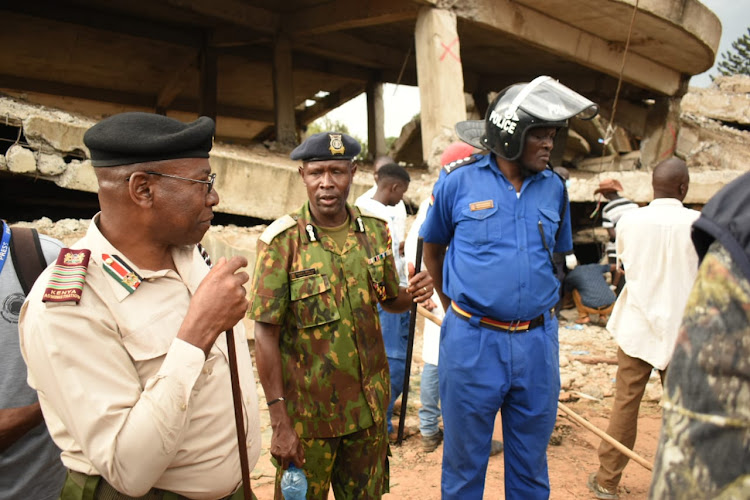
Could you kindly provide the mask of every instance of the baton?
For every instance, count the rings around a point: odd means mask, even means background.
[[[237,361],[235,343],[232,327],[226,333],[231,384],[233,399],[236,428],[239,448],[243,490],[244,490],[244,500],[252,500],[253,498],[250,482],[249,468],[246,444],[246,438],[243,419],[242,400]]]
[[[407,349],[405,365],[404,384],[401,399],[401,409],[400,413],[396,445],[400,445],[403,439],[404,428],[408,398],[410,373],[411,364],[417,314],[417,309],[418,303],[412,302],[410,311]],[[415,266],[415,274],[419,273],[421,269],[423,244],[423,238],[419,237],[417,242]]]

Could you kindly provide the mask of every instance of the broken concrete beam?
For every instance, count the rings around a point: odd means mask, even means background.
[[[600,157],[587,158],[577,163],[576,167],[578,170],[597,173],[604,173],[614,171],[628,171],[635,170],[640,165],[640,151],[636,151],[621,155],[617,154]]]
[[[11,172],[20,173],[31,173],[36,172],[36,160],[33,152],[17,144],[13,144],[7,151],[5,155],[7,167]]]
[[[37,153],[37,170],[43,175],[55,176],[63,173],[66,168],[66,164],[63,158],[58,155],[42,153]]]
[[[564,162],[572,163],[576,163],[581,159],[589,155],[591,151],[591,147],[584,137],[574,130],[569,128],[567,132],[568,134],[565,146],[565,150],[562,157]]]
[[[24,134],[29,143],[39,149],[47,145],[56,150],[65,153],[79,151],[88,153],[83,142],[83,136],[86,131],[94,122],[84,123],[80,120],[65,122],[58,120],[54,120],[40,116],[30,116],[23,121]]]
[[[736,93],[743,93],[747,94],[750,93],[750,76],[737,74],[738,75],[724,76],[717,77],[713,82],[713,85],[723,92]]]
[[[686,113],[691,113],[703,116],[724,122],[735,123],[746,125],[750,124],[750,93],[731,93],[712,88],[700,89],[693,89],[682,98],[682,111]]]

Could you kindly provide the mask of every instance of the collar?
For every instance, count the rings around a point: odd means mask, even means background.
[[[302,239],[305,244],[321,240],[321,236],[323,232],[319,230],[319,226],[313,222],[309,206],[309,200],[302,207],[298,214],[297,221],[300,224],[304,234]],[[352,206],[347,203],[346,208],[349,214],[349,230],[355,232],[365,232],[364,222],[358,210],[354,210]]]
[[[154,271],[141,269],[132,262],[103,236],[98,227],[101,211],[93,217],[86,235],[86,245],[91,251],[91,259],[105,271],[105,280],[109,285],[116,299],[121,302],[137,291],[143,281],[148,281],[176,273],[171,270],[162,270]],[[193,253],[198,251],[195,245],[173,247],[171,251],[173,260],[177,269],[178,278],[186,284],[193,294],[203,277],[208,271],[208,267],[204,265],[205,271],[201,274],[194,268]],[[112,260],[106,263],[108,255]],[[124,280],[128,286],[122,285]]]
[[[683,207],[683,203],[679,200],[674,198],[657,198],[650,202],[648,206],[664,206]]]

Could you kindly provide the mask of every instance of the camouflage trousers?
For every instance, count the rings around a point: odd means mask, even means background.
[[[331,486],[337,500],[356,500],[379,499],[389,491],[389,471],[388,462],[389,448],[385,425],[373,425],[366,429],[340,437],[323,439],[301,439],[306,461],[303,468],[308,480],[307,500],[327,500]],[[274,500],[283,500],[280,488],[281,477],[284,471],[277,467]]]

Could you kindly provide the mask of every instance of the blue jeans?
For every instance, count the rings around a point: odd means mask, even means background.
[[[398,313],[388,313],[378,305],[382,333],[389,365],[391,385],[391,397],[386,415],[386,419],[389,433],[393,432],[392,420],[393,408],[395,402],[401,395],[403,388],[405,373],[405,362],[407,350],[410,312]]]
[[[421,378],[420,396],[421,406],[419,410],[420,431],[423,436],[434,436],[439,430],[439,421],[441,416],[439,404],[439,389],[438,366],[425,362]]]

